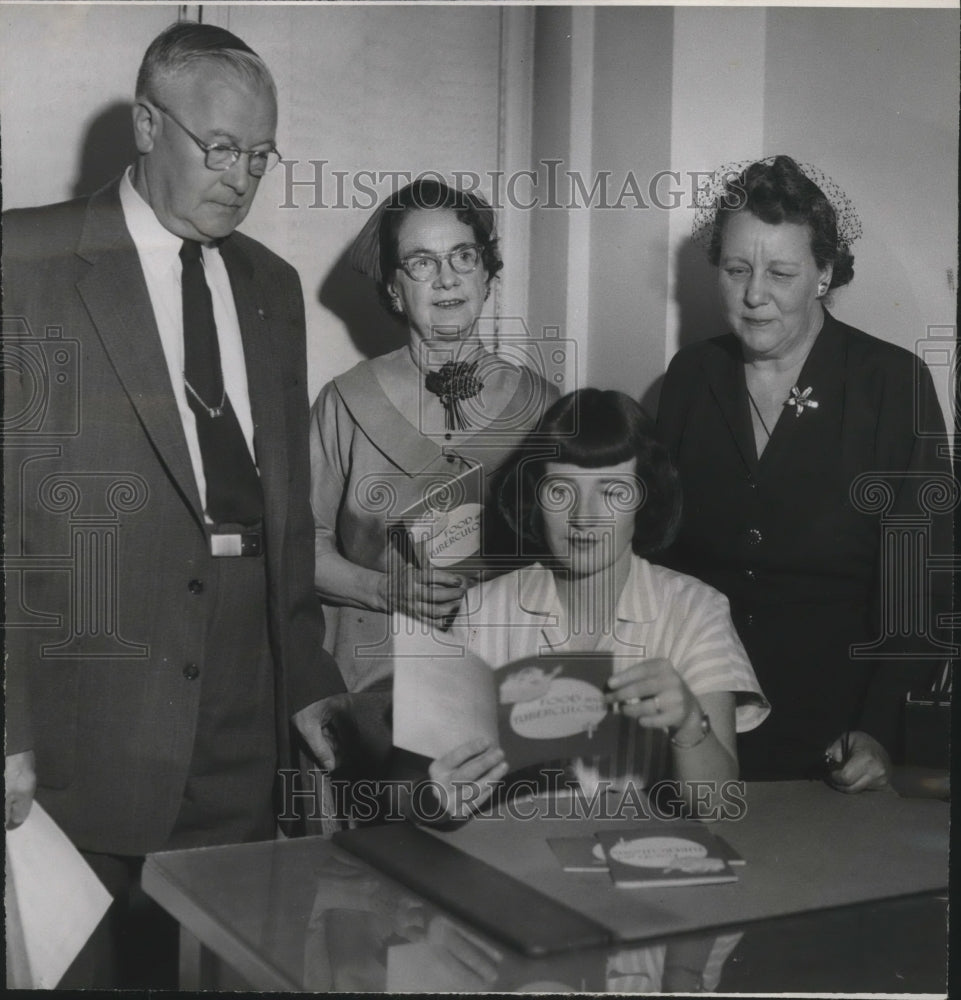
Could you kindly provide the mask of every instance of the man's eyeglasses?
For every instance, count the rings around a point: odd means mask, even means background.
[[[440,274],[443,262],[447,261],[452,269],[458,274],[470,274],[478,267],[483,247],[476,244],[465,244],[449,252],[440,254],[418,253],[404,257],[398,263],[411,279],[420,282],[432,281]]]
[[[276,166],[280,160],[280,154],[275,148],[267,150],[244,150],[231,145],[217,143],[209,144],[203,141],[189,129],[163,105],[153,99],[151,103],[183,130],[205,154],[205,164],[208,169],[220,172],[228,171],[244,153],[248,156],[248,173],[258,179]]]

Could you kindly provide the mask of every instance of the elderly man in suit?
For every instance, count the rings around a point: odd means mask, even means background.
[[[304,308],[298,276],[287,263],[236,229],[251,207],[261,176],[277,162],[275,88],[267,66],[242,40],[218,27],[181,22],[154,39],[140,68],[133,116],[138,160],[122,177],[87,199],[7,213],[3,223],[6,370],[7,824],[23,821],[34,792],[117,897],[118,924],[129,933],[142,856],[156,850],[270,838],[276,834],[278,768],[290,761],[292,719],[323,764],[332,765],[320,705],[343,688],[336,667],[322,649],[323,617],[313,590],[313,526],[309,509]],[[86,978],[108,986],[111,974],[100,970]]]

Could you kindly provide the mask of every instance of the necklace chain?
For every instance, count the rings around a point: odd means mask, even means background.
[[[211,419],[218,418],[223,415],[226,398],[226,388],[223,384],[221,399],[219,405],[214,407],[209,406],[194,388],[184,374],[184,383],[186,388],[189,392],[207,413]]]
[[[769,430],[757,403],[752,393],[748,389],[748,394],[750,402],[759,420],[768,440],[771,438],[771,431]]]

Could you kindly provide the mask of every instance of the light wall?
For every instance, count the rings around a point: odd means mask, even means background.
[[[505,276],[487,309],[504,331],[555,329],[567,349],[567,384],[616,386],[655,408],[662,370],[679,345],[719,332],[713,273],[690,242],[690,174],[728,162],[782,151],[818,165],[846,190],[864,221],[853,285],[833,296],[839,318],[910,349],[931,330],[950,333],[956,309],[958,11],[716,7],[292,6],[204,6],[203,17],[238,32],[265,56],[277,75],[280,97],[279,147],[293,164],[267,176],[245,229],[290,259],[301,275],[307,304],[311,392],[358,360],[398,344],[404,332],[381,311],[368,282],[349,271],[344,254],[374,200],[389,192],[391,181],[383,178],[374,192],[357,187],[358,171],[476,173],[481,191],[492,194],[492,175],[537,171],[536,207],[511,207],[500,189]],[[0,110],[2,114],[4,207],[36,204],[90,192],[130,159],[129,102],[136,68],[145,45],[175,15],[175,5],[1,5],[0,10]],[[613,202],[631,173],[646,207],[626,198],[614,208],[586,207],[603,172]],[[559,161],[560,205],[546,205],[544,161]],[[347,172],[346,207],[336,207],[336,171]],[[666,171],[677,172],[658,187],[666,207],[657,207],[649,186]],[[949,372],[941,366],[938,388],[947,409]],[[586,186],[574,194],[564,172],[575,172]],[[514,191],[521,201],[533,191],[522,183]]]
[[[950,413],[951,373],[946,348],[953,345],[956,304],[958,209],[958,11],[799,8],[538,8],[534,84],[535,160],[549,153],[567,157],[572,170],[588,170],[587,189],[605,169],[617,176],[633,169],[651,207],[601,207],[599,195],[576,212],[539,212],[532,217],[531,326],[553,321],[582,349],[576,382],[620,388],[655,410],[663,368],[680,346],[723,331],[716,304],[715,273],[690,238],[692,220],[691,175],[729,163],[783,152],[820,167],[846,191],[863,221],[864,237],[854,245],[856,277],[852,286],[835,292],[830,306],[840,319],[922,354],[931,365],[945,413]],[[659,210],[644,187],[665,170],[676,172],[678,198],[662,187],[661,202],[676,203]],[[594,113],[588,130],[578,131],[584,77],[590,78]],[[579,287],[578,309],[566,302],[570,287]],[[584,260],[589,260],[589,281],[584,285]]]
[[[619,387],[636,396],[662,373],[664,363],[664,316],[664,294],[669,272],[669,227],[676,210],[670,209],[674,180],[665,174],[673,168],[668,152],[672,130],[672,71],[675,57],[672,38],[679,12],[664,8],[651,10],[639,31],[636,10],[612,7],[597,16],[595,35],[594,133],[597,145],[593,164],[595,172],[610,171],[613,205],[626,189],[622,207],[595,211],[592,229],[590,339],[586,380],[593,385]],[[639,200],[627,178],[629,171],[638,181]],[[599,351],[594,348],[602,337],[612,348]]]
[[[764,123],[765,153],[786,151],[820,166],[844,188],[860,216],[865,235],[854,244],[855,278],[850,287],[834,292],[833,310],[839,319],[926,356],[947,413],[953,387],[943,345],[955,334],[958,262],[958,154],[959,14],[957,10],[824,10],[815,20],[811,11],[782,9],[769,11]]]
[[[303,285],[307,311],[310,394],[361,358],[381,353],[402,343],[405,330],[380,307],[372,282],[352,272],[346,261],[346,250],[376,202],[407,181],[388,174],[475,172],[484,192],[499,163],[501,108],[500,7],[207,6],[202,11],[204,20],[234,30],[264,57],[277,79],[279,102],[278,147],[291,166],[282,165],[265,177],[243,230],[279,252],[297,268]],[[176,18],[176,5],[1,5],[0,10],[0,98],[2,105],[5,209],[87,195],[116,174],[135,156],[130,137],[130,104],[138,63],[151,38]],[[338,171],[346,177],[338,194]],[[379,179],[358,175],[373,170]]]
[[[227,15],[225,26],[253,44],[274,71],[283,100],[281,127],[284,156],[298,161],[288,174],[279,166],[259,196],[248,229],[272,247],[279,247],[301,274],[308,310],[308,359],[311,393],[361,359],[388,351],[402,343],[407,330],[382,309],[371,281],[353,272],[346,260],[346,249],[368,217],[374,197],[364,188],[377,187],[377,202],[410,179],[385,176],[395,172],[415,176],[430,169],[448,177],[456,171],[478,173],[481,191],[489,194],[488,176],[498,165],[500,82],[500,13],[498,7],[370,7],[365,5],[286,7],[281,14],[267,6],[205,7],[205,18]],[[286,181],[323,181],[325,209],[317,206],[314,184],[295,185],[288,198]],[[342,198],[337,191],[337,172],[345,172]],[[383,178],[377,184],[360,172],[374,171]],[[328,161],[319,168],[311,160]]]
[[[3,209],[7,209],[63,200],[92,192],[134,157],[130,104],[138,65],[149,41],[176,18],[175,8],[148,5],[103,7],[50,4],[27,6],[0,4],[0,122],[3,144]]]

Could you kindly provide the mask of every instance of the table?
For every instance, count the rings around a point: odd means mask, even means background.
[[[748,860],[737,885],[663,890],[655,905],[661,916],[639,940],[542,959],[526,959],[481,935],[320,837],[164,853],[148,857],[142,886],[181,923],[181,985],[185,988],[243,987],[263,990],[464,991],[644,992],[706,988],[721,992],[945,992],[948,806],[942,802],[901,799],[891,790],[849,798],[816,783],[748,784],[746,816],[723,831]],[[537,839],[525,825],[526,840],[509,837],[506,825],[484,827],[477,821],[451,837],[510,872],[529,871]],[[644,902],[632,891],[620,890],[620,909],[605,912],[624,933],[639,934],[627,916]],[[677,893],[699,900],[696,927]],[[762,899],[764,906],[743,909],[744,898]],[[496,844],[506,838],[516,847],[506,852]],[[579,889],[581,898],[604,895]],[[586,911],[598,914],[596,901]]]

